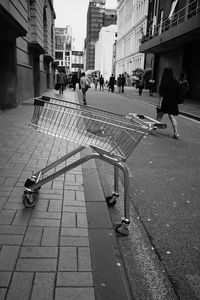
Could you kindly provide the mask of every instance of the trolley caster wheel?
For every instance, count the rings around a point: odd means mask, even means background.
[[[25,183],[24,186],[24,187],[29,188],[33,185],[35,184],[36,180],[36,178],[28,178]]]
[[[106,202],[108,205],[109,206],[114,206],[116,204],[117,198],[120,196],[118,194],[114,194],[111,196],[106,197]]]
[[[120,235],[124,236],[128,236],[129,234],[128,226],[130,223],[130,221],[128,219],[122,218],[122,221],[115,224],[115,231]]]
[[[30,208],[35,206],[38,200],[37,193],[33,192],[30,193],[24,192],[23,197],[23,203],[25,207]]]

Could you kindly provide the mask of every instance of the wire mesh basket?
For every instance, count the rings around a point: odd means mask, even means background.
[[[125,161],[141,139],[150,129],[149,125],[137,118],[127,118],[121,115],[108,112],[92,107],[66,101],[50,98],[48,102],[38,98],[35,102],[35,106],[32,119],[29,124],[34,129],[40,132],[70,141],[80,145],[93,147],[107,153],[110,156],[115,156]]]

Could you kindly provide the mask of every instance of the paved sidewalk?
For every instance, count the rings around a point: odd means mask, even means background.
[[[78,167],[41,187],[38,204],[33,208],[25,208],[22,202],[25,181],[31,174],[64,155],[76,147],[74,144],[33,131],[26,124],[31,118],[33,111],[33,98],[15,108],[0,113],[0,300],[7,299],[31,299],[54,299],[59,300],[66,299],[95,300],[93,299],[111,300],[132,299],[130,293],[123,265],[117,245],[114,233],[97,172],[95,162],[91,161]],[[54,97],[58,97],[72,101],[77,101],[76,93],[69,91],[65,91],[63,96],[58,96],[57,92],[53,90],[45,94]],[[145,91],[141,97],[141,101],[156,100],[156,97],[149,97]],[[82,154],[78,154],[74,157],[69,159],[69,163],[79,158]],[[137,92],[130,88],[129,95],[133,96]],[[87,155],[89,150],[85,149],[83,153]],[[189,106],[185,103],[187,112]],[[128,89],[124,89],[128,95]]]
[[[125,276],[119,254],[116,249],[114,234],[102,192],[97,182],[98,178],[94,163],[88,164],[84,167],[87,177],[84,184],[82,165],[48,183],[41,188],[38,202],[34,208],[25,208],[22,202],[25,181],[32,173],[44,167],[74,149],[74,144],[46,135],[36,132],[25,125],[31,118],[33,110],[33,99],[23,103],[16,108],[5,111],[0,115],[0,299],[24,299],[49,299],[70,299],[90,300],[99,299],[130,299]],[[76,92],[65,91],[62,98],[72,101],[76,101]],[[59,97],[55,91],[49,91],[48,95]],[[69,159],[69,163],[79,158],[81,154]],[[115,281],[111,275],[111,272],[115,272]]]

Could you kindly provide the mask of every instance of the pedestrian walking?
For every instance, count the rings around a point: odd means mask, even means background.
[[[113,94],[114,91],[115,79],[115,78],[113,74],[110,76],[110,77],[108,85],[109,85],[109,88]]]
[[[104,79],[102,75],[100,75],[99,82],[100,86],[100,90],[104,91]]]
[[[120,93],[121,91],[121,75],[120,73],[117,79],[118,92]]]
[[[139,95],[142,95],[142,92],[144,88],[144,84],[143,75],[141,74],[139,74],[138,87],[139,91]]]
[[[75,92],[76,89],[76,85],[78,81],[76,73],[73,73],[72,76],[71,80],[72,84],[72,87]]]
[[[86,99],[86,93],[88,89],[89,88],[91,83],[89,79],[85,74],[84,71],[81,75],[80,83],[83,97],[83,102],[85,106],[87,104]]]
[[[98,80],[99,81],[97,76],[96,75],[94,79],[95,91],[97,91],[98,84]]]
[[[180,89],[179,104],[183,103],[185,98],[186,97],[189,90],[189,83],[188,79],[187,74],[183,72],[181,75],[181,78],[179,83]]]
[[[176,117],[179,113],[178,105],[179,91],[179,84],[175,77],[174,78],[173,69],[170,67],[166,67],[163,72],[160,85],[159,88],[159,96],[160,94],[159,103],[157,109],[157,120],[160,122],[164,114],[168,114],[170,120],[172,125],[173,131],[172,138],[178,139],[179,135],[177,126],[177,122]]]
[[[60,72],[57,74],[57,83],[59,87],[59,94],[63,94],[63,92],[65,84],[65,77],[64,73]]]
[[[155,86],[155,81],[152,77],[150,80],[149,78],[148,84],[149,92],[149,96],[153,96],[153,94]]]
[[[124,74],[122,74],[121,79],[121,92],[124,93],[124,88],[126,81]]]

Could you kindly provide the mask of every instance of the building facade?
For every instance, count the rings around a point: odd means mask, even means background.
[[[105,27],[114,24],[116,24],[117,20],[117,14],[115,9],[106,9],[105,7],[106,1],[104,0],[90,0],[88,8],[87,17],[87,33],[85,46],[86,62],[85,70],[94,70],[95,68],[95,44],[99,37],[99,33],[102,27]]]
[[[16,106],[24,100],[35,96],[39,96],[41,93],[54,86],[54,68],[53,64],[54,54],[54,24],[55,14],[52,0],[5,0],[0,2],[0,43],[1,47],[0,64],[1,79],[0,88],[0,108],[2,109]]]
[[[100,73],[104,78],[104,80],[109,80],[110,77],[114,70],[113,69],[113,46],[115,42],[116,37],[117,25],[111,25],[107,27],[102,27],[100,32],[99,34],[99,38],[95,45],[95,70],[98,70]]]
[[[186,72],[188,76],[190,87],[188,95],[188,99],[199,100],[200,90],[200,71],[199,73],[200,65],[200,0],[175,0],[171,1],[157,0],[151,0],[149,6],[147,32],[143,37],[140,47],[140,52],[146,53],[146,66],[147,68],[151,67],[158,86],[164,67],[169,66],[173,68],[176,77],[180,80],[181,73]]]
[[[144,69],[144,63],[145,55],[139,51],[140,41],[145,32],[147,28],[148,2],[147,0],[118,0],[117,14],[118,36],[116,47],[116,75],[124,73],[131,75],[134,70],[138,68]]]
[[[67,74],[71,72],[71,61],[72,41],[72,31],[70,26],[66,26],[65,28],[60,28],[56,27],[55,30],[55,58],[56,68],[61,71],[65,72]]]
[[[69,74],[73,72],[77,72],[80,73],[83,69],[83,51],[75,51],[74,48],[74,40],[72,36],[72,30],[70,26],[66,26],[65,28],[55,28],[55,60],[56,70],[64,72],[65,74]]]
[[[71,54],[72,59],[71,62],[72,62],[71,67],[71,72],[75,72],[80,74],[83,70],[84,67],[83,62],[83,51],[77,51],[73,50]]]

